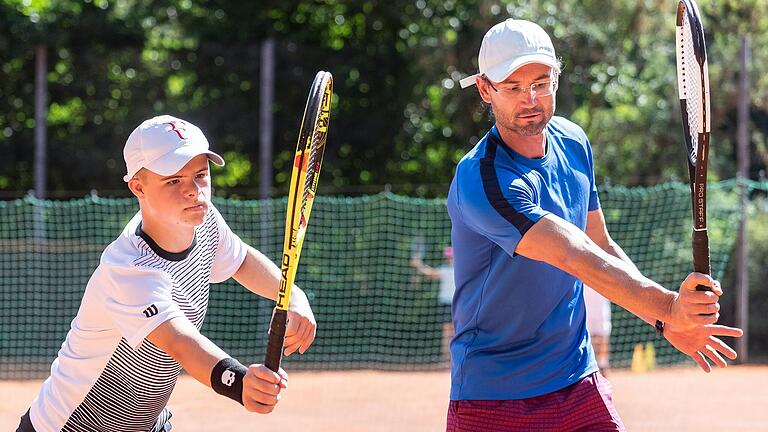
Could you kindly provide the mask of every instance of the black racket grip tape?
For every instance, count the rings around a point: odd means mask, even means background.
[[[706,230],[693,231],[692,241],[692,245],[694,264],[694,269],[697,273],[711,274],[709,248],[708,234]],[[702,291],[708,291],[712,288],[698,284],[697,290]]]
[[[272,318],[270,326],[267,349],[264,363],[266,367],[275,372],[279,371],[281,360],[284,340],[286,331],[287,319],[287,310],[276,309]]]

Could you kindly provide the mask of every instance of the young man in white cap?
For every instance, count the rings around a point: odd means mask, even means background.
[[[247,245],[231,231],[211,201],[209,161],[223,166],[222,157],[209,150],[208,142],[200,129],[184,120],[165,115],[152,118],[139,125],[128,138],[123,152],[128,171],[124,179],[139,202],[140,210],[127,225],[120,236],[104,250],[99,265],[88,282],[78,313],[51,369],[51,373],[20,423],[18,431],[28,432],[77,431],[169,431],[171,414],[166,406],[181,369],[217,392],[238,402],[251,412],[270,413],[287,383],[286,372],[275,373],[260,364],[242,365],[200,333],[208,302],[210,282],[219,283],[232,277],[252,292],[275,300],[280,276],[278,268],[262,254]],[[316,325],[312,311],[303,292],[294,286],[286,335],[286,354],[305,351],[314,340]]]
[[[714,324],[718,318],[720,285],[705,274],[691,273],[682,283],[678,293],[667,290],[641,274],[607,232],[598,199],[590,143],[580,127],[561,117],[553,116],[560,68],[551,40],[542,28],[532,22],[510,19],[492,27],[483,38],[478,59],[480,72],[461,81],[462,88],[475,84],[483,101],[491,106],[496,124],[459,163],[449,191],[448,208],[452,223],[456,291],[453,302],[452,379],[447,431],[616,431],[625,430],[612,403],[609,384],[599,373],[586,329],[582,281],[656,327],[676,348],[692,357],[706,372],[711,368],[706,359],[721,367],[727,366],[722,354],[734,360],[736,353],[715,336],[741,336],[741,330]],[[712,291],[696,291],[696,284],[709,286]]]

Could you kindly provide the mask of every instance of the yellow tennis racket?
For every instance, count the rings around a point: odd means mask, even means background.
[[[319,71],[314,79],[307,102],[304,113],[292,169],[287,209],[283,252],[281,262],[281,275],[276,306],[270,325],[265,364],[271,370],[277,372],[280,367],[287,322],[287,314],[290,301],[291,291],[294,281],[305,234],[317,188],[330,117],[330,105],[333,79],[329,72]]]

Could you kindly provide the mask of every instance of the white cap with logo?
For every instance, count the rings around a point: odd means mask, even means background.
[[[164,176],[169,176],[179,171],[193,158],[205,153],[211,161],[222,167],[225,163],[221,156],[209,150],[209,143],[200,129],[196,126],[188,122],[169,115],[161,115],[142,122],[128,137],[123,152],[127,170],[127,175],[123,178],[127,183],[141,168],[145,168],[157,174]]]
[[[467,77],[460,80],[461,87],[465,88],[476,84],[476,78],[485,74],[492,82],[501,82],[508,78],[515,70],[527,64],[538,63],[550,66],[559,74],[560,68],[551,39],[544,29],[531,21],[510,19],[493,26],[485,35],[482,41],[478,57],[479,73]]]

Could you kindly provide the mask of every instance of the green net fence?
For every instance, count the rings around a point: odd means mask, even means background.
[[[419,275],[409,262],[414,252],[427,264],[436,267],[442,262],[442,247],[450,245],[450,225],[444,199],[420,199],[384,193],[370,196],[347,198],[319,196],[315,204],[296,282],[305,289],[313,305],[318,324],[317,342],[306,354],[285,359],[287,369],[427,369],[441,367],[442,320],[437,299],[439,282]],[[35,378],[46,374],[77,312],[81,295],[104,247],[115,238],[138,208],[135,199],[111,199],[94,196],[70,201],[43,201],[30,198],[0,202],[0,378]],[[610,233],[646,275],[673,290],[691,269],[689,188],[682,184],[666,184],[649,188],[601,187],[600,196]],[[237,359],[261,362],[266,348],[266,335],[273,302],[261,299],[231,281],[211,287],[210,307],[202,332]],[[282,249],[285,199],[241,201],[218,199],[214,203],[241,238],[276,261]],[[709,189],[708,210],[713,274],[720,279],[731,255],[739,216],[739,186],[733,181],[712,184]],[[629,366],[635,344],[649,342],[655,344],[658,365],[687,361],[669,345],[655,337],[651,327],[620,308],[612,306],[611,364],[618,367]],[[749,183],[749,190],[768,191],[768,184]]]

